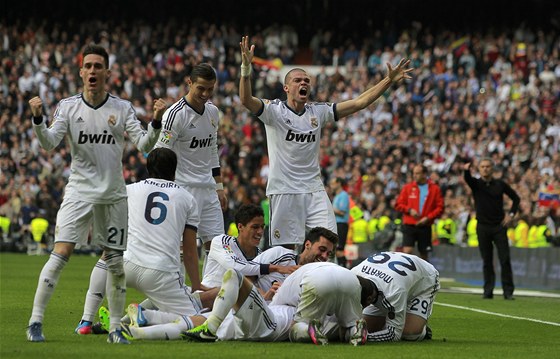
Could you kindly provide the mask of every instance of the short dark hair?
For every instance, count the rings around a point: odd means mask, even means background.
[[[94,44],[90,44],[85,47],[82,54],[82,67],[83,65],[83,59],[87,56],[85,55],[93,54],[102,56],[104,60],[106,68],[109,68],[109,56],[105,48],[99,45]]]
[[[174,181],[175,177],[175,173],[177,165],[177,156],[174,151],[167,148],[154,148],[149,154],[147,158],[147,169],[150,177]]]
[[[346,180],[340,177],[335,177],[333,180],[342,186],[344,186],[346,182]]]
[[[242,205],[237,211],[235,215],[235,224],[241,224],[246,225],[252,220],[257,217],[264,217],[264,213],[263,208],[259,206],[254,204],[249,204],[245,205]]]
[[[425,165],[419,163],[413,166],[416,167],[420,167],[422,171],[422,173],[427,174],[428,174],[428,167]]]
[[[495,164],[493,159],[492,158],[488,156],[486,156],[482,157],[479,161],[479,164],[483,162],[484,161],[485,161],[489,162],[492,168],[494,168]]]
[[[286,73],[284,80],[284,84],[287,84],[288,80],[288,79],[292,74],[293,72],[300,71],[307,73],[304,69],[300,68],[294,68],[292,69]]]
[[[196,82],[197,81],[199,77],[205,80],[210,81],[216,80],[217,76],[215,71],[213,67],[207,63],[200,63],[202,64],[195,65],[192,70],[190,76],[190,78],[192,82]]]
[[[375,303],[377,300],[378,293],[379,293],[376,285],[370,280],[366,278],[359,275],[357,275],[357,277],[360,283],[361,287],[361,303],[362,307],[366,307],[367,305]],[[373,301],[372,303],[368,303],[367,299],[369,297],[371,296],[373,297]]]
[[[339,244],[338,243],[339,239],[337,234],[330,230],[326,228],[322,227],[314,227],[314,228],[310,230],[305,239],[304,242],[308,241],[312,244],[320,240],[320,237],[324,237],[329,241],[333,243],[335,247]]]

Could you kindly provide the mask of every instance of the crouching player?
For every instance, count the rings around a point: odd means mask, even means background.
[[[431,339],[432,335],[431,329],[426,325],[431,313],[435,296],[440,287],[438,271],[429,263],[414,255],[390,252],[382,252],[370,256],[351,270],[354,274],[370,279],[376,286],[379,293],[378,297],[371,306],[364,308],[363,315],[368,327],[368,341],[374,342],[395,341],[403,340],[412,341]]]

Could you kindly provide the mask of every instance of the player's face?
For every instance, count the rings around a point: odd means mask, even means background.
[[[292,99],[298,102],[307,102],[311,91],[311,80],[309,76],[306,72],[302,71],[294,71],[289,77],[287,83],[284,85],[284,89],[287,94],[288,100]]]
[[[187,95],[187,101],[192,105],[199,107],[203,106],[212,96],[214,91],[215,80],[206,80],[199,77],[194,83],[189,79],[187,80],[189,87],[189,92]]]
[[[324,237],[320,237],[319,241],[312,243],[306,240],[304,250],[301,254],[300,259],[300,264],[305,264],[315,262],[325,262],[329,260],[333,253],[334,248],[334,244],[328,240]]]
[[[258,246],[262,237],[264,233],[264,217],[260,216],[254,218],[249,222],[245,225],[241,224],[238,224],[239,232],[238,239],[243,243],[251,244],[253,246]]]
[[[98,93],[105,91],[105,87],[106,81],[110,74],[110,70],[107,69],[105,64],[104,59],[101,55],[93,54],[87,54],[83,59],[82,67],[80,69],[80,76],[84,84],[84,90],[89,92]]]

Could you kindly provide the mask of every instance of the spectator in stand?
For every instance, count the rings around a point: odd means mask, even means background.
[[[339,242],[336,249],[336,255],[337,263],[341,266],[346,267],[346,258],[344,253],[349,227],[350,203],[350,199],[348,194],[344,189],[344,180],[339,177],[335,177],[330,183],[331,190],[334,192],[333,204],[333,208],[335,215]]]
[[[440,217],[444,209],[444,201],[439,186],[428,179],[428,169],[422,165],[415,165],[413,169],[413,181],[406,184],[398,197],[394,208],[403,214],[403,252],[408,253],[412,253],[416,245],[421,258],[428,261],[428,254],[432,248],[432,225],[435,219]]]
[[[341,66],[334,74],[326,67],[312,94],[314,100],[338,102],[349,91],[359,93],[380,80],[387,60],[394,64],[394,54],[408,48],[415,71],[411,79],[354,116],[340,119],[337,126],[328,125],[322,129],[322,151],[320,167],[323,183],[329,183],[331,172],[343,177],[355,170],[372,179],[383,163],[400,174],[389,181],[396,181],[399,189],[405,182],[409,161],[426,164],[444,191],[450,190],[459,203],[468,203],[467,186],[463,182],[461,165],[446,163],[445,148],[456,147],[458,159],[480,156],[494,148],[493,158],[497,166],[507,167],[506,179],[526,200],[530,217],[539,203],[532,194],[546,181],[542,176],[523,176],[520,164],[537,170],[552,169],[552,178],[560,178],[560,117],[558,113],[560,66],[559,53],[556,49],[557,30],[542,28],[539,35],[525,39],[529,74],[526,78],[513,71],[514,59],[510,57],[509,44],[519,42],[512,37],[516,27],[506,26],[509,30],[498,36],[484,31],[477,37],[465,30],[463,45],[475,58],[474,74],[458,69],[461,53],[449,45],[460,36],[446,30],[436,33],[423,24],[392,29],[375,29],[370,39],[360,43],[354,40],[357,50],[376,55],[368,68]],[[239,101],[236,82],[239,76],[239,30],[234,26],[220,27],[205,22],[176,24],[151,22],[155,26],[148,26],[136,20],[119,19],[119,27],[110,26],[111,21],[85,21],[79,29],[69,27],[70,23],[33,21],[32,16],[25,26],[0,24],[3,40],[0,68],[4,80],[0,86],[0,186],[9,196],[0,196],[0,202],[14,222],[13,235],[18,236],[19,204],[24,196],[20,190],[24,180],[33,176],[48,185],[53,204],[39,207],[47,210],[52,224],[61,201],[60,195],[70,172],[69,144],[65,141],[51,153],[41,150],[28,122],[27,96],[19,90],[18,81],[28,71],[34,93],[49,86],[44,109],[51,114],[60,100],[80,91],[79,79],[71,69],[79,59],[80,39],[98,37],[111,48],[110,63],[112,74],[107,90],[128,100],[124,85],[129,76],[142,79],[144,89],[139,102],[149,116],[153,113],[152,98],[163,97],[169,104],[174,102],[186,92],[182,85],[194,65],[210,57],[214,68],[224,64],[230,78],[214,92],[213,102],[223,113],[218,134],[221,140],[219,145],[225,191],[231,194],[241,188],[251,195],[248,200],[255,201],[254,193],[264,199],[265,183],[254,179],[263,166],[261,161],[266,152],[266,140],[259,121],[251,118]],[[332,49],[336,47],[341,54],[345,53],[347,35],[343,28],[335,34],[319,30],[313,34],[315,65],[332,63]],[[244,137],[242,129],[245,124],[260,129],[260,133],[253,132],[250,143],[253,153],[245,159],[246,175],[240,176],[237,165]],[[357,195],[353,198],[362,209],[380,205],[390,206],[395,197],[394,189],[371,197]],[[254,66],[262,87],[254,86],[257,98],[267,90],[265,78],[272,79],[277,76],[263,67]],[[550,217],[555,229],[560,227],[560,211],[553,208]],[[123,166],[127,165],[135,149],[127,144]],[[38,175],[29,165],[36,159],[43,169]],[[264,45],[258,45],[256,56],[264,56]],[[419,102],[409,101],[416,87]],[[525,144],[522,158],[517,156],[518,148]],[[345,169],[361,157],[363,162]],[[173,33],[198,34],[173,37]],[[255,39],[265,37],[256,29]],[[294,60],[302,59],[302,53],[295,53]],[[550,158],[548,166],[539,159]],[[139,156],[139,161],[145,167],[145,158]],[[50,68],[48,73],[41,71],[42,66]],[[171,47],[176,49],[172,55],[167,53]],[[111,27],[110,37],[103,33]],[[396,148],[402,154],[392,155]],[[365,181],[362,191],[370,185]],[[527,26],[521,33],[532,30]],[[35,78],[45,80],[36,84]]]

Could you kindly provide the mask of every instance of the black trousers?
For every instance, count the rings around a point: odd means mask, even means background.
[[[489,296],[493,295],[493,290],[495,286],[495,273],[493,261],[493,248],[496,247],[497,253],[501,268],[501,279],[504,295],[509,295],[513,294],[514,288],[513,277],[508,239],[507,238],[506,228],[501,225],[488,225],[479,223],[477,226],[477,232],[480,252],[483,262],[484,288],[484,295]]]

